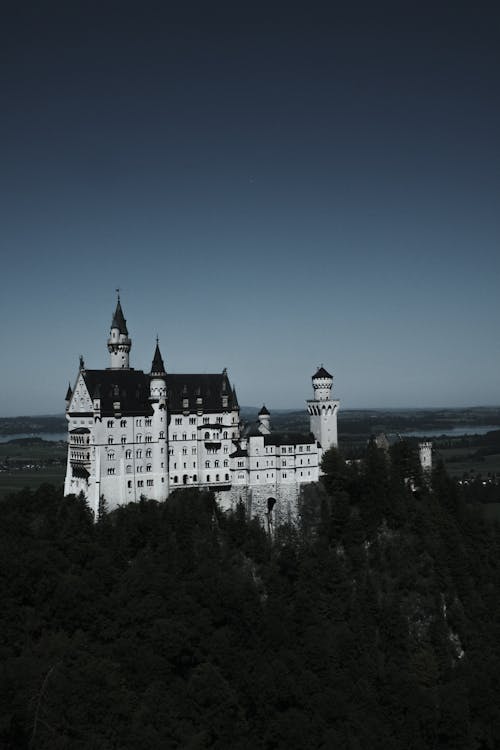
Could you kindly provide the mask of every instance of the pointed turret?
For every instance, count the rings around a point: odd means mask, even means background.
[[[131,347],[131,340],[128,335],[126,320],[123,314],[119,293],[118,294],[116,308],[112,320],[109,339],[108,337],[108,350],[110,354],[110,369],[129,369],[129,354]]]
[[[111,328],[117,328],[120,334],[128,336],[128,332],[126,324],[126,320],[124,317],[121,305],[119,294],[118,296],[117,303],[114,315],[112,321]]]
[[[73,393],[72,390],[70,383],[68,383],[68,387],[65,398],[65,401],[69,404],[70,401]]]
[[[155,376],[159,375],[163,377],[166,373],[165,367],[159,347],[158,337],[156,341],[156,346],[152,363],[151,370],[151,375]]]
[[[151,400],[164,402],[166,398],[166,372],[159,346],[158,337],[156,340],[156,346],[151,367],[150,394],[150,398]]]

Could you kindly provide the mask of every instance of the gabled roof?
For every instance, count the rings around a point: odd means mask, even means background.
[[[165,368],[162,357],[160,351],[158,341],[157,341],[154,355],[151,368],[151,375],[165,375]]]
[[[118,328],[120,333],[121,334],[128,335],[128,332],[120,301],[120,298],[118,297],[116,308],[111,324],[111,328]]]
[[[264,445],[292,445],[315,444],[316,440],[312,433],[292,433],[278,432],[276,433],[272,433],[268,435],[264,435]]]
[[[168,374],[166,379],[169,409],[172,413],[185,411],[184,400],[188,401],[188,408],[192,411],[196,411],[197,405],[197,399],[202,398],[201,406],[204,412],[214,412],[229,411],[239,408],[228,379],[227,374],[224,372],[215,374]],[[223,397],[227,398],[227,407],[223,407]]]
[[[265,405],[263,405],[258,414],[258,416],[270,416],[270,412],[268,410]]]
[[[150,377],[143,372],[130,369],[126,370],[110,369],[108,370],[86,370],[82,373],[88,390],[92,398],[100,398],[101,416],[112,416],[115,412],[114,403],[119,402],[121,415],[143,415],[150,416],[154,412],[149,400],[150,394]]]
[[[319,378],[331,378],[333,377],[322,365],[313,376],[312,378],[313,380]]]

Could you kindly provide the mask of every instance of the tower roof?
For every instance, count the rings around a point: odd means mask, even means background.
[[[165,368],[161,353],[159,348],[159,344],[157,340],[151,368],[151,374],[159,374],[163,375],[166,374]]]
[[[126,321],[124,317],[121,305],[120,298],[118,297],[116,308],[112,321],[111,328],[118,328],[120,333],[121,334],[128,335],[128,329],[127,331]]]
[[[68,388],[66,394],[65,400],[68,401],[70,401],[72,397],[72,391],[71,386],[72,385],[68,384]]]
[[[258,416],[270,416],[270,412],[268,410],[265,405],[263,405],[258,414]]]
[[[312,378],[313,380],[319,378],[332,378],[333,376],[321,365],[315,374],[314,374]]]

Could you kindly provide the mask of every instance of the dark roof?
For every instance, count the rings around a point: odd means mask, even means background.
[[[331,378],[333,377],[322,365],[313,376],[313,380],[317,378]]]
[[[100,398],[102,416],[108,416],[113,415],[115,410],[113,406],[114,402],[120,402],[120,414],[125,415],[152,415],[153,410],[149,400],[150,394],[150,377],[143,372],[130,369],[128,370],[111,369],[107,370],[83,370],[83,376],[91,398]]]
[[[239,447],[238,446],[237,450],[230,454],[230,458],[247,457],[248,457],[248,451]]]
[[[83,434],[90,433],[90,429],[85,427],[80,427],[79,428],[71,429],[70,432],[69,430],[70,434]]]
[[[264,404],[257,415],[261,416],[265,415],[270,416],[270,412],[268,410]]]
[[[118,328],[120,333],[121,334],[128,335],[128,332],[120,301],[120,299],[118,298],[115,312],[112,321],[111,328]]]
[[[160,351],[158,341],[157,341],[154,355],[151,368],[151,374],[164,375],[165,373],[165,368],[162,357]]]
[[[277,433],[272,433],[268,435],[264,435],[264,445],[289,445],[312,444],[317,441],[312,433],[289,433],[279,432]]]
[[[174,413],[184,411],[183,400],[188,399],[188,408],[192,411],[196,411],[198,398],[202,398],[202,407],[204,412],[212,412],[229,411],[238,408],[226,372],[214,374],[167,374],[167,386],[169,410]],[[222,407],[222,396],[227,396],[228,407]]]
[[[72,391],[71,386],[69,383],[65,398],[65,401],[70,401],[72,396]]]
[[[127,369],[109,369],[105,370],[83,370],[82,373],[91,398],[99,398],[101,402],[101,412],[103,416],[114,415],[114,402],[120,402],[120,414],[125,415],[151,415],[153,411],[150,401],[150,384],[151,376],[139,370]],[[181,413],[185,410],[183,402],[187,398],[189,411],[197,411],[197,398],[201,397],[202,401],[201,407],[205,413],[227,411],[238,408],[226,373],[218,374],[170,374],[166,375],[169,410],[173,413]],[[227,396],[228,407],[223,407],[223,396]]]

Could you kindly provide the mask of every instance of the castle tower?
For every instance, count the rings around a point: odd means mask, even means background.
[[[432,469],[432,442],[420,442],[418,448],[419,446],[419,458],[422,470],[425,474],[429,474]]]
[[[152,453],[152,476],[154,491],[150,490],[150,496],[159,501],[165,500],[169,493],[169,469],[168,434],[169,416],[167,406],[167,376],[157,337],[150,375],[150,396],[149,400],[153,409],[152,424],[152,443],[150,449]]]
[[[267,435],[271,433],[270,418],[270,413],[264,404],[258,414],[258,420],[259,422],[258,429],[261,434]]]
[[[110,367],[107,369],[129,369],[129,354],[131,347],[131,340],[128,335],[128,331],[122,309],[119,294],[118,295],[116,308],[111,325],[110,334],[107,345],[110,356]]]
[[[333,383],[333,377],[322,365],[312,377],[312,382],[314,395],[314,399],[307,401],[307,407],[310,418],[310,429],[321,447],[323,452],[327,450],[331,447],[337,447],[338,442],[337,435],[337,413],[339,404],[339,400],[332,400],[331,395]]]

